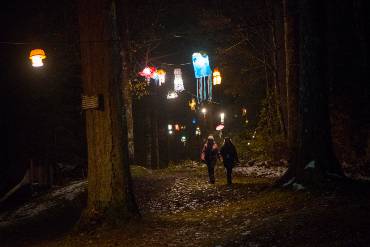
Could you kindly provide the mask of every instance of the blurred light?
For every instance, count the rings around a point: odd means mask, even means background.
[[[200,136],[201,135],[201,131],[199,125],[197,128],[196,126],[195,134],[196,136]]]
[[[195,111],[196,109],[196,101],[193,97],[192,99],[189,103],[189,105],[192,111]]]
[[[173,133],[173,131],[171,130],[169,130],[169,134],[172,135]]]
[[[32,49],[30,53],[29,58],[32,62],[32,66],[35,67],[42,67],[44,65],[42,60],[46,58],[46,56],[44,50],[40,49]]]
[[[206,114],[207,110],[206,108],[202,108],[201,111],[203,114]]]
[[[252,144],[250,143],[249,141],[247,144],[248,146]]]
[[[178,131],[180,131],[180,127],[177,123],[175,126],[175,130]]]
[[[197,122],[195,118],[193,118],[192,123],[195,124],[197,123],[195,122]]]
[[[174,91],[172,91],[167,94],[167,99],[174,99],[178,97],[178,94]]]
[[[170,123],[168,126],[168,130],[172,130],[172,125]]]
[[[223,113],[220,113],[221,124],[223,124],[224,123],[225,113],[221,112]]]

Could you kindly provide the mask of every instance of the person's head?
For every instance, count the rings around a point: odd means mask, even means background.
[[[207,139],[207,142],[210,143],[214,143],[214,137],[211,135],[209,135]]]
[[[231,138],[229,137],[225,137],[224,139],[224,143],[227,144],[231,144]]]

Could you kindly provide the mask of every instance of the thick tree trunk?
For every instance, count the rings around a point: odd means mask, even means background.
[[[120,62],[118,37],[117,32],[115,3],[111,0],[80,0],[79,18],[80,22],[81,60],[82,69],[83,91],[85,95],[94,96],[102,95],[104,100],[102,110],[86,110],[86,127],[88,151],[88,203],[86,213],[86,217],[103,216],[110,216],[114,219],[125,218],[133,212],[137,212],[131,191],[128,164],[124,163],[122,119],[122,103],[120,81]]]
[[[328,67],[327,62],[327,49],[325,40],[326,24],[326,6],[320,0],[301,0],[298,5],[299,13],[299,72],[297,130],[297,158],[291,165],[289,173],[284,178],[300,183],[309,184],[315,184],[328,175],[343,176],[339,163],[334,155],[332,147],[331,129],[329,117],[328,102],[328,85],[326,76]],[[293,132],[291,134],[291,145],[294,145]],[[294,96],[293,92],[290,97]]]

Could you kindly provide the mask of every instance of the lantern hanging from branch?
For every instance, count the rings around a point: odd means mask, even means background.
[[[219,70],[217,69],[219,68],[215,68],[213,74],[213,85],[220,85],[222,80],[222,78]]]
[[[174,82],[174,88],[175,92],[180,92],[184,91],[184,87],[183,82],[181,69],[179,68],[175,68],[174,71],[174,77],[175,75]]]
[[[158,86],[160,86],[165,83],[165,79],[166,73],[163,69],[159,69],[158,71],[157,69],[157,74]]]
[[[194,69],[195,77],[197,81],[196,90],[198,103],[208,100],[209,101],[213,100],[212,99],[212,72],[210,68],[208,55],[206,54],[202,54],[198,52],[199,53],[193,53],[192,58],[193,65]]]
[[[44,65],[42,60],[46,58],[46,56],[44,50],[40,49],[32,49],[30,53],[29,58],[32,62],[32,66],[35,67],[42,67]]]
[[[194,98],[190,101],[189,102],[189,106],[192,111],[195,111],[196,109],[196,104],[197,106],[196,101]]]
[[[139,75],[145,77],[147,82],[149,83],[151,78],[154,79],[156,78],[157,74],[156,68],[154,67],[148,67],[148,66],[143,69],[143,70],[139,72]]]

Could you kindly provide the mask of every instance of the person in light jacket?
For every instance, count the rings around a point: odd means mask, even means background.
[[[214,170],[219,154],[219,150],[217,144],[214,139],[215,138],[211,135],[210,135],[207,140],[207,141],[204,145],[201,154],[201,160],[206,163],[208,171],[209,181],[209,183],[214,184],[215,182]]]

